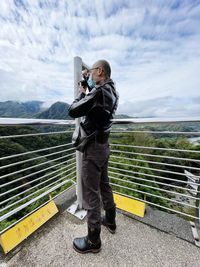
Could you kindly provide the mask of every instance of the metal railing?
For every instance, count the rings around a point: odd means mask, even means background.
[[[25,137],[27,142],[33,142],[34,138],[52,138],[59,135],[70,135],[69,141],[59,145],[59,141],[53,146],[48,145],[44,148],[39,147],[32,149],[28,147],[22,152],[0,154],[0,233],[11,227],[23,218],[42,206],[72,186],[76,184],[77,204],[77,209],[82,209],[82,197],[81,176],[80,172],[81,168],[81,153],[75,150],[71,142],[71,135],[74,130],[70,130],[51,132],[53,131],[44,132],[24,133],[0,136],[0,142],[6,142],[14,140],[18,141]],[[0,118],[0,126],[8,127],[17,126],[58,126],[78,126],[81,119],[71,120],[58,120],[15,118]],[[79,57],[74,57],[74,96],[77,96],[79,87],[78,84],[81,78],[82,69],[89,67],[81,61],[83,60]]]
[[[111,153],[109,163],[109,175],[114,192],[139,200],[159,209],[177,214],[189,220],[195,220],[198,224],[200,221],[199,203],[200,195],[200,146],[192,145],[187,138],[200,136],[200,131],[192,131],[156,130],[156,127],[162,123],[171,122],[175,123],[184,122],[189,122],[196,123],[200,121],[200,118],[170,119],[169,118],[162,121],[162,119],[144,119],[140,121],[139,119],[115,120],[116,124],[124,124],[123,128],[113,128],[111,136]],[[154,130],[147,130],[149,126],[145,127],[146,123],[154,123]],[[137,129],[139,124],[143,130]],[[125,125],[128,120],[129,125]],[[183,145],[178,143],[183,141]],[[172,143],[167,145],[168,141]],[[159,141],[162,137],[163,141]]]
[[[156,208],[175,213],[187,219],[199,221],[200,173],[200,149],[196,146],[176,147],[176,144],[185,137],[200,136],[200,132],[196,131],[187,132],[181,131],[146,130],[144,122],[139,124],[137,120],[137,125],[142,125],[143,130],[135,129],[135,124],[133,119],[130,130],[130,121],[128,125],[123,121],[123,127],[119,126],[120,122],[114,119],[114,123],[110,138],[111,153],[109,163],[109,175],[114,192],[135,199],[140,200]],[[70,141],[65,143],[61,137],[61,144],[58,137],[55,144],[29,149],[29,145],[24,150],[17,154],[14,149],[11,154],[0,155],[0,213],[1,233],[15,224],[20,220],[76,184],[77,173],[81,176],[80,169],[76,166],[82,162],[77,162],[77,156],[75,150]],[[60,136],[67,136],[71,140],[71,134],[73,130],[66,131],[29,133],[0,136],[0,143],[11,142],[23,144],[22,139],[26,142],[26,146],[36,138],[41,138],[44,143],[47,137],[51,139]],[[170,144],[174,147],[166,147],[165,142],[159,143],[160,137],[171,140],[174,135],[177,138]],[[44,120],[40,120],[40,125],[43,124]],[[1,121],[1,126],[8,125],[3,123]],[[19,121],[13,122],[17,126]],[[190,182],[188,176],[191,176]],[[27,125],[31,125],[30,121]],[[192,121],[197,123],[197,120]]]
[[[20,134],[5,135],[0,136],[0,143],[3,148],[3,144],[7,144],[7,151],[3,151],[0,156],[0,234],[36,210],[76,184],[76,163],[75,150],[71,143],[71,136],[73,129],[64,131],[55,131]],[[32,121],[32,119],[6,119],[0,119],[0,126],[8,127],[12,128],[12,125],[44,125],[48,124],[53,125],[74,125],[74,121],[54,121],[53,124],[47,120],[38,120]],[[39,144],[43,147],[38,147]],[[47,136],[48,140],[46,141]]]

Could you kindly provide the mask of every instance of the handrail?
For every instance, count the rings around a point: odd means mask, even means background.
[[[134,180],[144,181],[149,183],[153,183],[155,184],[169,187],[182,190],[186,191],[190,191],[192,189],[182,187],[180,186],[173,185],[161,182],[154,180],[146,179],[139,177],[129,175],[115,172],[109,170],[109,173],[116,174],[117,176],[121,176],[133,179]],[[142,175],[148,175],[146,174],[138,173]],[[151,176],[154,178],[156,178],[153,175]],[[109,168],[115,169],[117,168],[113,168],[111,167]],[[196,191],[194,190],[193,190],[194,192]],[[119,170],[118,168],[117,170]]]
[[[0,126],[9,126],[24,125],[70,125],[75,125],[74,120],[63,120],[45,119],[38,119],[16,118],[0,118]]]
[[[174,212],[178,214],[186,216],[193,219],[198,219],[198,217],[196,216],[191,215],[177,210],[175,211],[174,209],[163,206],[152,202],[148,201],[144,199],[139,198],[134,196],[131,196],[127,194],[123,193],[113,190],[114,193],[119,194],[123,196],[125,196],[133,199],[138,200],[142,202],[146,203],[159,208],[164,209],[169,211]],[[114,185],[116,185],[115,183]]]
[[[28,134],[12,135],[4,136],[0,136],[0,140],[3,139],[15,138],[28,137],[38,136],[55,135],[61,134],[72,133],[73,131],[74,130],[71,130],[67,131],[58,131],[52,132],[40,133]]]
[[[31,161],[36,160],[47,157],[54,155],[55,155],[65,152],[70,151],[75,149],[73,148],[69,148],[71,149],[67,149],[54,152],[49,154],[44,154],[46,155],[39,156],[25,160],[20,161],[16,162],[6,165],[0,167],[0,170],[3,169],[14,166],[24,163],[30,162]]]
[[[196,167],[192,167],[183,165],[174,164],[170,164],[162,162],[158,162],[149,160],[145,160],[134,158],[136,159],[132,158],[125,157],[112,155],[110,156],[115,158],[122,159],[123,159],[131,161],[135,161],[140,162],[149,163],[155,165],[161,165],[173,167],[182,168],[193,170],[200,170],[200,168]]]
[[[51,163],[56,161],[70,156],[74,154],[75,153],[72,153],[61,157],[59,157],[55,159],[49,160],[35,165],[22,169],[19,170],[11,173],[6,174],[0,177],[0,179],[3,179],[10,176],[14,174],[17,174],[27,170],[31,170],[30,169],[44,165],[48,163]]]
[[[6,183],[8,185],[10,185],[11,184],[19,181],[32,176],[45,171],[56,167],[62,165],[67,162],[69,161],[67,160],[68,161],[64,161],[60,163],[54,165],[43,169],[33,173],[31,173],[22,177],[16,179]],[[2,184],[1,186],[0,184],[0,188],[4,187],[4,184]],[[73,154],[74,153],[70,154],[73,155]]]
[[[26,186],[27,185],[28,185],[34,182],[42,179],[60,170],[61,169],[54,171],[53,171],[50,173],[48,173],[38,178],[34,179],[33,179],[29,182],[24,183],[21,185],[8,190],[5,192],[0,194],[0,198],[1,197],[18,189]],[[6,186],[16,182],[17,181],[19,181],[19,178],[18,180],[16,179],[17,180],[13,180],[9,182],[2,184],[1,187],[2,188]],[[62,164],[60,163],[56,165],[62,165],[72,160],[68,160],[63,162],[62,163]],[[74,161],[73,163],[69,164],[63,168],[65,168],[70,166],[76,163]],[[23,180],[24,178],[25,177],[20,177],[20,180]],[[45,170],[43,169],[41,172],[42,172]],[[32,173],[31,177],[33,175]],[[48,169],[50,169],[49,167]]]
[[[152,154],[146,153],[141,153],[129,151],[117,150],[111,149],[111,152],[118,153],[128,154],[133,155],[140,155],[150,157],[169,159],[173,159],[178,160],[186,161],[199,162],[200,164],[200,160],[196,159],[184,158],[179,157],[175,157],[163,155]]]
[[[136,171],[125,170],[120,168],[109,166],[109,169],[118,170],[118,171],[127,172],[131,174],[137,174],[150,177],[158,179],[167,180],[174,182],[186,184],[187,186],[188,182],[176,179],[174,179],[167,177],[159,176],[154,174],[150,174]],[[193,182],[189,182],[193,185],[195,185],[197,184]]]
[[[20,195],[25,193],[31,190],[36,187],[40,186],[41,184],[45,183],[50,180],[52,179],[56,179],[54,178],[58,176],[53,176],[55,177],[52,177],[36,185],[31,187],[26,190],[22,191],[22,192],[11,197],[1,202],[0,201],[0,205],[1,205]],[[10,190],[4,193],[4,195],[5,195],[11,192],[23,187],[24,186],[28,184],[30,184],[39,180],[43,179],[43,178],[53,174],[57,172],[67,168],[68,167],[70,166],[66,166],[64,167],[59,169],[51,173],[44,176],[38,178],[27,183]],[[67,171],[72,170],[74,169],[74,165],[72,168],[68,169],[67,170]],[[60,176],[60,173],[59,174]]]
[[[135,124],[158,123],[169,123],[186,122],[200,122],[200,117],[177,117],[179,118],[171,117],[172,118],[164,117],[157,117],[155,118],[137,118],[119,119],[112,119],[113,123],[118,124]]]
[[[138,130],[127,130],[123,132],[123,134],[132,133],[143,133],[158,134],[163,134],[178,135],[176,134],[181,135],[198,135],[199,137],[200,133],[200,132],[192,132],[194,131],[188,132],[172,131],[150,131],[142,130],[144,131]],[[122,131],[120,130],[113,130],[110,132],[115,133],[122,133]]]
[[[69,144],[58,145],[58,146],[49,147],[41,149],[33,150],[25,152],[12,155],[8,156],[2,157],[0,159],[1,160],[9,159],[18,157],[31,154],[43,151],[50,150],[57,148],[58,148],[71,145],[71,143],[67,143]]]
[[[65,181],[64,181],[50,189],[38,196],[33,199],[32,199],[24,204],[16,208],[1,216],[0,217],[0,222],[6,219],[15,214],[19,211],[23,209],[36,201],[49,194],[57,189],[63,185],[64,185],[69,182],[73,180],[75,178],[70,179]]]
[[[28,118],[30,119],[24,118],[0,118],[0,126],[19,125],[75,125],[75,121],[73,120],[67,120],[47,119],[36,119]],[[138,118],[118,119],[112,119],[113,124],[133,124],[160,123],[167,123],[188,122],[200,122],[200,117],[189,117],[169,118],[163,117],[159,118],[155,117],[157,118]]]
[[[193,208],[195,208],[197,207],[189,204],[188,204],[177,201],[173,199],[171,199],[161,196],[147,192],[140,190],[136,189],[121,185],[114,183],[111,182],[111,186],[112,185],[123,188],[129,190],[133,191],[138,192],[144,195],[147,195],[162,199],[172,202],[183,205]],[[117,179],[116,177],[115,179]]]
[[[47,185],[42,188],[38,189],[40,190],[35,191],[32,193],[28,195],[27,195],[19,200],[15,202],[10,204],[10,205],[3,207],[5,208],[0,209],[0,213],[5,210],[9,209],[10,207],[14,206],[19,203],[33,195],[34,195],[40,191],[44,190],[46,188],[50,187],[50,186],[55,184],[59,181],[65,179],[65,177],[63,177],[59,179],[50,184]],[[75,174],[75,169],[74,171],[66,176],[67,177],[71,175],[71,174]],[[54,177],[58,177],[60,174],[59,174]],[[66,173],[66,171],[65,171],[61,173],[62,175],[62,173]]]

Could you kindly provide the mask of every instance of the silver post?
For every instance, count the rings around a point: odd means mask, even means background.
[[[82,195],[82,191],[81,172],[81,167],[82,157],[82,153],[78,151],[76,151],[76,172],[77,180],[76,191],[78,206],[79,209],[82,209],[82,201],[83,199]],[[82,60],[80,57],[76,56],[75,58],[74,56],[74,98],[76,98],[78,96],[79,92],[79,88],[78,83],[81,79],[82,67]],[[75,121],[76,127],[78,127],[80,123],[81,119],[80,118],[76,118]]]
[[[77,199],[67,210],[68,212],[72,214],[78,218],[82,220],[87,215],[87,211],[83,209],[83,202],[82,183],[81,171],[82,157],[82,153],[78,151],[76,151],[76,178],[77,176],[76,191]],[[84,68],[83,63],[81,58],[76,56],[75,58],[74,56],[74,98],[78,98],[77,97],[79,93],[79,86],[78,84],[81,79],[82,73],[82,68]],[[75,118],[75,127],[79,127],[81,120],[81,118],[77,118],[76,120]]]
[[[200,178],[198,181],[197,193],[196,198],[197,196],[196,205],[196,217],[199,219],[196,219],[196,223],[199,224],[200,224]]]

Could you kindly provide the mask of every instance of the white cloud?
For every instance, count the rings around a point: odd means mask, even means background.
[[[176,97],[167,96],[165,97],[157,98],[153,98],[148,100],[142,101],[136,101],[134,102],[128,101],[120,105],[118,112],[120,114],[127,114],[133,117],[174,117],[199,116],[200,104],[200,97],[196,98],[192,98]]]
[[[100,1],[96,0],[42,1],[31,0],[25,1],[21,0],[15,1],[1,0],[0,6],[0,101],[13,100],[41,100],[51,104],[56,101],[72,102],[73,98],[73,57],[77,55],[81,56],[85,62],[91,65],[98,59],[105,58],[111,63],[113,78],[117,84],[117,88],[120,94],[120,100],[121,108],[128,99],[132,103],[139,101],[151,99],[164,98],[168,96],[193,99],[200,95],[199,91],[200,79],[198,72],[200,65],[200,55],[199,46],[200,40],[199,15],[200,5],[192,1],[163,0],[150,2],[138,0],[114,0]],[[164,111],[168,113],[181,114],[181,107],[174,112],[174,102]],[[164,113],[157,105],[155,112],[146,108],[146,115],[152,112],[156,114]],[[193,100],[185,111],[196,110],[196,105]]]

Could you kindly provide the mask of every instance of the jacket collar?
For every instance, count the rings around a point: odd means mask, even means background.
[[[97,89],[105,85],[106,84],[112,83],[114,86],[114,84],[113,80],[109,78],[109,79],[104,80],[103,82],[95,86]]]

